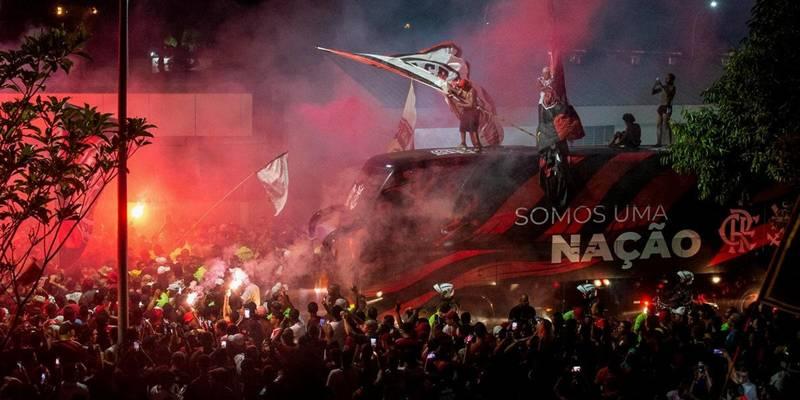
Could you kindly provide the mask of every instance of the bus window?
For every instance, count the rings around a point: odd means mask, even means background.
[[[351,188],[345,203],[346,209],[350,211],[359,211],[369,207],[368,204],[372,203],[380,189],[390,180],[393,174],[393,169],[377,168],[369,171],[363,171]]]

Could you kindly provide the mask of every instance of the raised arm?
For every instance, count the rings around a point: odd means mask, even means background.
[[[657,78],[656,81],[653,86],[651,94],[656,95],[654,94],[660,93],[663,89],[664,87],[659,78]]]

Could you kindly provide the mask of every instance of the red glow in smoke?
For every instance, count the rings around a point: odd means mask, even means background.
[[[481,52],[487,60],[491,59],[497,61],[474,66],[474,70],[481,75],[480,79],[496,99],[526,99],[532,101],[536,96],[535,82],[547,58],[547,53],[551,47],[551,20],[547,5],[549,1],[533,1],[528,0],[502,2],[491,7],[487,16],[489,24],[464,41],[466,52]],[[583,0],[576,2],[555,2],[556,25],[558,30],[556,39],[560,48],[565,50],[583,47],[592,38],[598,26],[591,22],[605,1],[599,0]]]
[[[308,92],[302,95],[303,101],[296,102],[289,108],[286,117],[292,129],[294,137],[290,139],[291,148],[303,150],[305,157],[320,159],[334,157],[340,161],[345,161],[344,155],[351,160],[357,160],[359,164],[372,155],[384,151],[393,135],[399,116],[395,115],[349,76],[339,71],[333,71],[331,79],[334,86],[318,90],[311,87],[304,87]],[[342,165],[338,165],[336,169],[341,170]]]
[[[390,131],[380,132],[389,128],[381,121],[388,117],[377,102],[357,93],[348,94],[343,92],[340,96],[327,103],[323,104],[304,103],[297,105],[294,116],[299,119],[303,126],[323,135],[336,135],[342,139],[367,139],[363,135],[387,135]]]

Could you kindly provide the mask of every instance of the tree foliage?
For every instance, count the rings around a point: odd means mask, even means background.
[[[674,125],[675,140],[667,158],[677,172],[697,174],[700,196],[723,203],[747,198],[749,191],[763,183],[776,182],[794,185],[800,184],[800,156],[797,149],[800,142],[800,53],[796,48],[800,40],[800,30],[797,23],[800,19],[800,2],[793,0],[758,0],[752,10],[748,36],[732,54],[722,76],[702,94],[707,107],[699,110],[683,112],[685,123]]]
[[[13,302],[16,309],[14,322],[18,322],[20,313],[37,288],[42,275],[77,225],[87,214],[103,189],[116,175],[118,164],[117,157],[121,144],[118,124],[110,114],[102,113],[90,105],[79,107],[71,105],[68,99],[43,95],[48,79],[58,72],[68,73],[73,65],[72,57],[85,55],[80,51],[87,38],[83,31],[72,32],[56,29],[25,38],[19,49],[0,52],[0,90],[11,91],[16,95],[14,100],[0,104],[0,180],[4,183],[0,189],[0,296],[7,295]],[[151,126],[143,119],[128,119],[127,149],[130,156],[142,145],[149,144]]]

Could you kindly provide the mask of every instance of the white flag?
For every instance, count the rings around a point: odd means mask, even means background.
[[[276,216],[282,211],[286,203],[288,195],[288,152],[279,156],[273,160],[257,173],[257,178],[263,183],[268,195],[274,206]]]
[[[415,149],[414,142],[414,131],[417,117],[416,112],[416,102],[413,82],[411,82],[405,105],[403,111],[401,119],[398,126],[397,132],[389,147],[389,152],[411,150]]]

